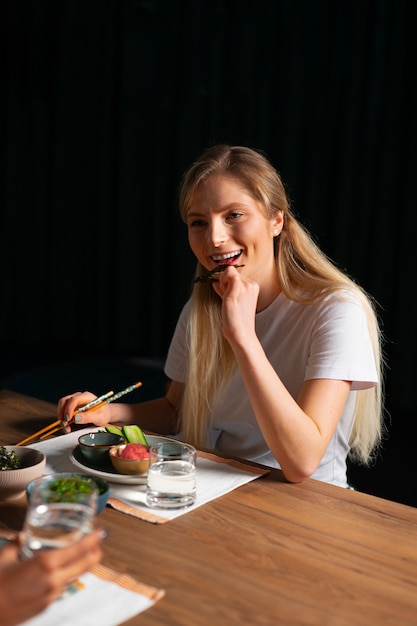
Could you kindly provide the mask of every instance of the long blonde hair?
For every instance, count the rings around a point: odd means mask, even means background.
[[[179,201],[182,218],[185,222],[196,188],[212,174],[224,172],[236,177],[263,206],[267,217],[272,217],[279,211],[283,211],[284,223],[279,239],[275,243],[275,256],[281,288],[287,298],[305,304],[315,303],[324,293],[337,292],[341,294],[346,288],[357,295],[365,310],[373,348],[379,383],[372,388],[358,391],[354,421],[350,441],[350,457],[354,460],[365,464],[369,462],[381,439],[383,430],[383,375],[382,338],[374,304],[369,295],[323,253],[306,230],[297,220],[292,212],[284,186],[278,173],[270,163],[261,153],[249,148],[238,146],[217,145],[207,149],[184,175],[180,189]],[[187,337],[189,352],[184,395],[180,412],[181,427],[184,439],[198,446],[207,445],[208,420],[213,396],[228,380],[236,367],[233,353],[221,330],[221,301],[209,283],[200,282],[194,286],[191,298],[189,323]],[[203,273],[205,269],[197,262],[196,275]]]

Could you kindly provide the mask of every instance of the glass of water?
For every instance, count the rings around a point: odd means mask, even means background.
[[[31,491],[22,533],[21,558],[31,558],[37,551],[63,547],[73,543],[92,530],[97,504],[98,491],[94,481],[77,475],[71,476],[56,473],[48,475],[36,480]]]
[[[169,509],[189,506],[195,502],[196,496],[196,464],[197,452],[193,446],[174,440],[162,442],[150,448],[151,459],[147,477],[146,494],[146,502],[148,506],[155,508],[162,508]]]

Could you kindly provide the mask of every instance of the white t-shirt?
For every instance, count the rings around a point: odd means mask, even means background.
[[[337,429],[315,473],[313,478],[343,487],[347,486],[346,463],[355,407],[357,390],[368,388],[377,384],[377,372],[365,314],[362,305],[355,294],[344,291],[343,296],[332,294],[325,296],[318,304],[306,305],[291,301],[282,293],[264,310],[256,315],[256,332],[268,358],[290,394],[296,399],[303,382],[308,379],[323,378],[352,381],[352,387]],[[259,428],[238,369],[229,382],[214,400],[211,418],[213,427],[211,447],[225,453],[279,468],[279,464],[267,446]],[[188,301],[180,315],[169,350],[164,372],[170,379],[185,383],[187,354],[186,329],[189,312]]]

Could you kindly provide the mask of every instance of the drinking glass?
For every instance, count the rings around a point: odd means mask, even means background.
[[[66,546],[73,543],[92,530],[96,511],[98,492],[97,488],[93,481],[61,475],[58,473],[45,476],[35,481],[29,500],[22,533],[21,558],[31,558],[38,550],[47,550]]]
[[[147,477],[146,494],[146,502],[148,506],[155,508],[180,508],[189,506],[195,502],[196,496],[196,460],[197,456],[196,449],[191,445],[172,440],[160,443],[150,448],[151,459]]]

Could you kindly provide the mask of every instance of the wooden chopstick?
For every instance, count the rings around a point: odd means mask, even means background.
[[[62,426],[61,420],[57,420],[44,428],[40,430],[16,444],[17,446],[21,446],[30,441],[37,438],[44,439],[54,433],[58,431]],[[77,409],[76,413],[80,412],[85,411],[97,405],[107,398],[111,397],[115,393],[112,391],[110,391],[105,394],[95,399],[83,407]]]
[[[142,386],[142,382],[138,382],[111,396],[113,397],[108,398],[103,400],[99,398],[88,406],[82,408],[87,412],[91,412],[97,410],[101,408],[107,404],[111,403],[126,395],[130,393],[136,389]],[[79,409],[76,413],[81,411]]]
[[[110,391],[106,393],[101,396],[96,398],[87,404],[81,407],[77,408],[74,414],[75,415],[79,413],[88,411],[95,407],[99,405],[101,406],[104,405],[104,400],[106,400],[110,397],[114,395],[114,393],[111,389]]]
[[[42,435],[42,436],[38,439],[43,440],[62,429],[62,423],[60,423],[60,426],[56,427]]]
[[[62,424],[61,420],[56,420],[56,421],[43,428],[31,435],[27,437],[15,445],[19,446],[23,445],[33,439],[39,438],[42,434],[53,429],[54,429],[53,432],[56,432]],[[49,431],[47,435],[51,434]]]
[[[142,382],[138,382],[115,394],[112,390],[103,395],[95,399],[86,405],[76,410],[74,414],[75,415],[82,412],[87,412],[96,410],[107,404],[112,402],[142,386]],[[44,439],[56,432],[62,428],[62,420],[56,420],[56,421],[38,431],[16,444],[18,447],[34,439]]]

